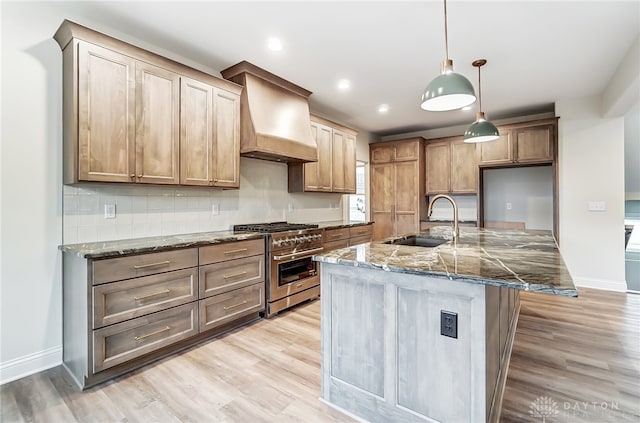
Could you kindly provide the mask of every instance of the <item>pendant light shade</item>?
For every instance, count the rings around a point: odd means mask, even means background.
[[[497,140],[500,136],[498,129],[489,121],[485,119],[485,115],[482,111],[481,83],[480,74],[480,67],[487,63],[485,59],[478,59],[472,63],[473,66],[478,68],[478,76],[479,110],[476,116],[476,121],[468,127],[464,134],[464,142],[469,143],[477,143]]]
[[[448,50],[447,15],[446,0],[444,0],[444,18],[445,40],[445,59],[442,64],[441,74],[430,82],[423,93],[421,101],[421,108],[428,111],[446,111],[458,109],[469,105],[475,102],[476,98],[473,86],[463,75],[453,72],[453,61],[449,59]]]

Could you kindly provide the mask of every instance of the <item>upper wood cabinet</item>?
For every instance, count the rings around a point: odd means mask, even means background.
[[[67,184],[89,181],[164,184],[203,185],[231,188],[239,188],[239,97],[243,87],[196,70],[65,20],[54,36],[63,51],[63,182]]]
[[[425,178],[425,171],[423,138],[412,138],[410,139],[376,143],[370,145],[370,159],[372,164],[370,174],[370,189],[371,215],[374,222],[373,229],[373,241],[391,237],[420,231],[420,220],[426,217]]]
[[[428,142],[425,146],[426,178],[426,194],[448,193],[461,194],[477,192],[478,176],[478,167],[476,159],[476,145],[471,143],[464,143],[463,137],[451,137]]]
[[[288,192],[322,192],[345,193],[355,193],[356,141],[356,132],[333,122],[311,115],[311,132],[317,144],[317,162],[299,163],[288,163]]]
[[[181,83],[181,129],[180,138],[181,184],[235,188],[239,186],[239,124],[240,102],[239,96],[216,88],[211,85],[189,78],[183,77]]]
[[[478,144],[477,150],[478,156],[478,163],[483,166],[540,163],[550,163],[555,160],[555,146],[557,118],[545,120],[498,126],[501,137],[495,141]]]

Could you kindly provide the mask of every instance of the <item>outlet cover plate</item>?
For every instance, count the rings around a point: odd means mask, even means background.
[[[441,335],[457,339],[457,313],[452,312],[443,310],[441,310],[441,319],[440,323],[441,329]]]

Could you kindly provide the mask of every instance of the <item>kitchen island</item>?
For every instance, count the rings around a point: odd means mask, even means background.
[[[461,422],[498,421],[519,308],[519,290],[577,297],[577,291],[550,232],[460,228],[460,238],[451,241],[449,227],[436,227],[414,235],[341,249],[313,257],[321,263],[322,339],[322,399],[332,405],[369,421],[426,421]],[[402,244],[439,244],[432,248]]]

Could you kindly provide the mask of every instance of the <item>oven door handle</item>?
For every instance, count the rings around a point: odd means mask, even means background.
[[[325,249],[322,247],[318,247],[320,248],[317,248],[296,252],[289,254],[277,256],[272,257],[274,261],[279,261],[290,258],[298,256],[310,255],[308,254],[312,253],[322,251]]]

